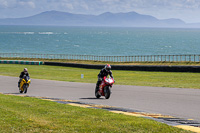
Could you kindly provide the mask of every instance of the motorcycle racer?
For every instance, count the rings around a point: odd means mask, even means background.
[[[96,84],[96,88],[95,91],[98,91],[99,90],[99,86],[101,83],[104,76],[106,76],[106,78],[109,74],[112,79],[113,77],[111,69],[111,67],[108,63],[103,69],[101,69],[100,73],[98,75],[98,80]]]
[[[24,69],[20,74],[19,78],[20,78],[18,82],[18,87],[20,87],[20,82],[21,82],[24,75],[29,76],[28,70],[29,69],[25,68]]]

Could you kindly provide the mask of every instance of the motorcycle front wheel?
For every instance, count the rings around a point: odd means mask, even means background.
[[[29,87],[25,84],[23,85],[24,93],[27,93],[27,88]]]
[[[24,92],[20,90],[19,92],[22,93]]]
[[[105,98],[108,99],[109,99],[111,92],[110,87],[108,86],[106,86],[104,90]]]

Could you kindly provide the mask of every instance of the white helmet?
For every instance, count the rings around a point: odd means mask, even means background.
[[[26,68],[24,68],[24,72],[28,72],[28,69]]]

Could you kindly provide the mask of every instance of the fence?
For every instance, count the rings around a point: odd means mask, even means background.
[[[77,55],[59,54],[43,54],[25,53],[0,53],[0,58],[28,58],[47,59],[59,59],[74,60],[78,60],[95,61],[99,61],[118,62],[200,62],[200,55],[195,55],[197,54],[191,55],[155,55],[131,56],[105,56],[87,55]]]

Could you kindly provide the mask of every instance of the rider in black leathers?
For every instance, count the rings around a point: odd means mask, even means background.
[[[21,72],[19,78],[20,78],[18,82],[18,87],[20,87],[20,82],[21,82],[24,75],[29,76],[28,69],[26,68],[23,69],[25,70]]]
[[[103,69],[101,69],[100,73],[98,75],[98,80],[96,84],[96,87],[95,91],[98,91],[99,89],[99,85],[100,85],[102,81],[104,76],[106,76],[106,78],[109,74],[112,79],[113,77],[111,69],[111,67],[108,63]]]

